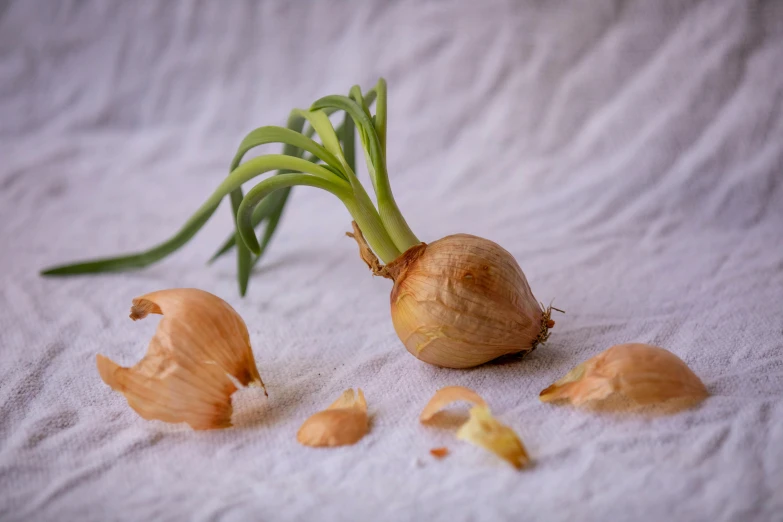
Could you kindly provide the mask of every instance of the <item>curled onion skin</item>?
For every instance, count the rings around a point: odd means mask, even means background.
[[[202,290],[191,288],[176,288],[152,292],[134,299],[129,318],[135,321],[145,318],[150,314],[159,314],[163,316],[149,345],[146,355],[132,367],[123,367],[102,355],[97,355],[97,366],[101,379],[113,389],[123,394],[129,404],[142,418],[173,423],[186,422],[195,430],[217,429],[230,427],[233,410],[231,396],[237,389],[236,380],[240,385],[261,387],[266,392],[255,362],[246,325],[237,312],[226,302],[217,296]]]
[[[384,268],[395,282],[391,294],[391,315],[395,330],[409,352],[424,362],[443,367],[456,368],[474,367],[505,355],[531,351],[548,337],[548,328],[554,325],[548,314],[534,297],[524,274],[513,256],[499,245],[489,240],[466,234],[456,234],[431,243],[414,246]]]

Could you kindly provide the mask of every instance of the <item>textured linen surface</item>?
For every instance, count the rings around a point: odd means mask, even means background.
[[[625,2],[152,2],[0,1],[0,345],[0,520],[783,520],[783,1]],[[496,240],[518,259],[538,300],[564,308],[548,344],[522,360],[464,371],[437,369],[415,360],[396,339],[388,313],[389,281],[371,277],[348,238],[350,216],[329,194],[296,188],[271,249],[256,271],[245,299],[238,298],[232,257],[207,268],[205,261],[232,227],[227,203],[189,245],[158,265],[133,273],[45,280],[36,271],[54,263],[147,248],[175,231],[219,183],[242,136],[257,125],[284,124],[289,109],[360,83],[367,89],[382,74],[390,84],[388,164],[398,203],[422,241],[462,231]],[[248,323],[256,359],[270,393],[268,401],[252,390],[238,394],[234,429],[207,433],[141,419],[100,380],[94,364],[97,352],[128,366],[142,357],[158,319],[131,322],[127,316],[131,298],[153,290],[178,286],[203,288],[228,300]],[[614,344],[633,341],[662,345],[678,355],[704,380],[712,396],[698,408],[668,418],[600,416],[538,402],[538,392],[579,362]],[[437,387],[454,384],[472,386],[488,400],[499,418],[519,431],[536,463],[522,473],[443,430],[419,426],[417,414]],[[364,388],[372,418],[371,433],[354,447],[325,450],[303,448],[294,438],[301,421],[351,387]],[[427,450],[446,444],[453,452],[436,462]]]

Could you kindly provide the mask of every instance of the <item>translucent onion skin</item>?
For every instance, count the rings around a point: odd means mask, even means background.
[[[538,343],[546,340],[548,327],[554,326],[546,312],[534,297],[524,274],[513,256],[499,245],[489,240],[466,234],[456,234],[431,243],[414,246],[384,268],[395,283],[391,293],[391,315],[396,332],[410,353],[426,363],[449,368],[467,368],[476,366],[505,355],[531,351]]]

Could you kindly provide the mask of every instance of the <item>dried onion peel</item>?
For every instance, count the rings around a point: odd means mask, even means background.
[[[135,322],[151,313],[163,315],[145,356],[131,368],[122,367],[102,355],[97,355],[97,367],[102,380],[113,389],[122,393],[131,407],[142,417],[149,420],[155,419],[171,423],[186,422],[194,429],[199,430],[231,427],[232,410],[231,396],[237,389],[232,378],[244,386],[264,386],[255,364],[245,323],[230,305],[215,295],[196,289],[170,289],[150,293],[133,300],[130,316]]]
[[[474,406],[470,411],[470,419],[457,431],[457,438],[489,450],[508,462],[516,468],[521,469],[529,463],[529,457],[520,439],[513,430],[493,417],[488,407],[484,406]]]
[[[424,423],[430,421],[435,414],[452,403],[460,401],[471,403],[473,405],[479,405],[486,406],[486,402],[474,391],[468,388],[460,386],[448,386],[437,390],[420,414],[420,421]]]
[[[493,417],[487,403],[474,391],[468,388],[460,386],[450,386],[438,390],[425,407],[420,416],[420,422],[425,423],[431,421],[436,413],[450,404],[460,401],[468,402],[474,405],[470,411],[470,418],[457,431],[457,438],[491,451],[518,469],[525,467],[530,460],[526,450],[520,439],[513,430]]]
[[[442,459],[449,455],[449,449],[446,447],[437,447],[439,448],[434,448],[430,450],[430,454],[437,459]]]
[[[707,388],[698,377],[679,357],[660,347],[637,343],[628,343],[614,346],[575,367],[559,380],[540,393],[540,400],[544,402],[566,401],[576,406],[585,406],[599,409],[622,410],[654,406],[667,406],[670,411],[677,411],[697,404],[708,396]]]
[[[355,396],[353,388],[344,392],[341,396],[325,410],[318,412],[307,419],[303,424],[297,434],[297,440],[303,445],[316,447],[350,445],[359,441],[367,432],[369,428],[369,422],[367,412],[367,404],[363,392],[359,388]]]
[[[554,324],[550,316],[552,307],[544,308],[534,297],[526,278],[513,256],[493,241],[465,234],[451,235],[425,245],[412,232],[393,197],[386,163],[387,93],[385,80],[380,79],[373,90],[364,93],[355,85],[347,96],[334,95],[320,98],[307,110],[292,110],[287,128],[268,126],[255,129],[242,141],[232,162],[230,174],[174,237],[150,249],[136,254],[57,267],[43,271],[44,275],[67,275],[140,268],[164,258],[191,239],[217,209],[222,199],[230,195],[236,220],[236,232],[219,251],[219,255],[237,246],[239,290],[244,295],[252,265],[251,252],[260,257],[274,231],[291,187],[298,185],[314,187],[331,193],[343,203],[355,222],[353,235],[360,244],[360,254],[375,274],[392,279],[391,316],[395,331],[409,352],[421,360],[442,367],[461,368],[476,366],[505,355],[529,352],[546,341]],[[357,128],[377,202],[377,209],[356,175],[355,137]],[[249,149],[269,143],[284,143],[283,154],[270,154],[242,161]],[[278,175],[265,178],[243,196],[242,185],[265,173],[276,170]],[[346,112],[342,127],[335,130],[328,116],[339,110]],[[254,229],[266,222],[264,236],[259,242]],[[369,110],[375,99],[375,115]],[[310,138],[316,133],[321,143]],[[309,131],[303,131],[306,121]]]

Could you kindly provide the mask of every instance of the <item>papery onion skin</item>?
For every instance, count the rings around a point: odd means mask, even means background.
[[[186,422],[195,430],[226,428],[231,426],[232,407],[231,396],[237,389],[232,378],[242,385],[264,387],[255,362],[246,325],[237,312],[221,298],[202,290],[190,288],[179,288],[156,291],[134,299],[129,318],[135,321],[152,314],[163,315],[145,356],[132,367],[123,367],[99,353],[96,362],[101,379],[113,389],[122,393],[131,407],[144,419],[174,423]]]
[[[399,258],[385,267],[394,284],[391,294],[391,313],[395,331],[410,353],[425,362],[443,367],[456,368],[474,367],[505,355],[529,351],[548,337],[547,329],[554,324],[533,295],[525,275],[512,255],[493,241],[467,234],[455,234],[431,243],[418,245],[408,250]]]
[[[437,390],[420,414],[420,421],[425,423],[433,419],[434,415],[453,402],[461,401],[470,403],[475,406],[486,406],[484,399],[473,390],[462,386],[448,386]]]
[[[494,417],[487,406],[474,406],[470,411],[470,419],[457,431],[457,438],[487,449],[508,462],[518,469],[526,467],[530,461],[527,451],[518,435],[509,427],[503,424]]]
[[[708,397],[709,393],[701,379],[675,354],[663,348],[640,343],[627,343],[613,346],[573,368],[564,377],[540,392],[540,401],[545,402],[567,401],[574,405],[601,410],[633,410],[649,407],[657,407],[658,412],[673,413],[696,405]]]
[[[348,389],[341,396],[325,410],[315,413],[304,422],[297,434],[297,439],[301,445],[315,447],[331,447],[355,444],[365,436],[369,428],[366,400],[362,390],[358,389],[355,395],[353,389]]]

